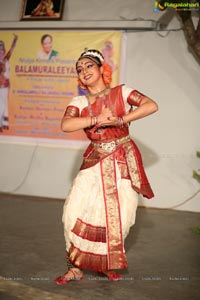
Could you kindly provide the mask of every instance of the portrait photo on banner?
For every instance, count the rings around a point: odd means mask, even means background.
[[[20,19],[22,21],[26,20],[29,21],[33,20],[34,21],[41,20],[45,20],[49,19],[54,20],[60,20],[62,17],[64,5],[64,0],[22,0],[22,6],[21,10]]]

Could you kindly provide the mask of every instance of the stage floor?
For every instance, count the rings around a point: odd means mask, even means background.
[[[0,300],[92,300],[96,299],[123,300],[129,299],[140,300],[200,300],[200,235],[192,231],[194,227],[200,227],[200,214],[196,213],[168,210],[138,208],[136,222],[127,239],[125,245],[129,266],[128,270],[122,271],[123,279],[117,282],[110,282],[106,278],[88,270],[86,272],[83,280],[59,286],[54,283],[53,279],[66,271],[65,254],[65,245],[61,220],[62,215],[63,201],[58,199],[48,199],[0,194],[0,229],[1,233],[0,254]]]

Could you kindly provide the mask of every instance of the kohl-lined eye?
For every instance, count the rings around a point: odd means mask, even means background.
[[[85,69],[89,69],[93,67],[95,65],[92,63],[89,63],[85,64],[85,66],[82,66],[77,68],[77,72],[78,74],[82,74],[83,73]]]
[[[90,68],[94,66],[94,64],[92,63],[90,63],[85,66],[88,68]]]
[[[82,69],[80,67],[78,70],[77,68],[77,72],[79,75],[82,71]]]

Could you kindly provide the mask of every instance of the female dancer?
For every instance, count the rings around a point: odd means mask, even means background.
[[[149,115],[157,111],[158,107],[154,101],[136,90],[120,85],[113,88],[108,87],[111,81],[111,69],[104,61],[102,54],[96,50],[86,50],[79,58],[76,64],[79,85],[88,90],[87,95],[73,98],[67,107],[61,126],[63,131],[70,132],[83,129],[91,142],[84,154],[83,161],[80,171],[74,181],[71,189],[64,205],[63,216],[64,229],[66,244],[68,272],[54,280],[58,284],[64,284],[72,280],[77,280],[83,277],[82,269],[88,269],[103,273],[111,280],[118,280],[122,276],[113,270],[128,268],[124,245],[124,241],[131,227],[135,222],[135,218],[138,201],[138,192],[149,199],[154,196],[143,167],[142,160],[139,150],[129,135],[129,126],[131,122]],[[131,106],[138,107],[132,111]]]
[[[18,36],[14,34],[14,36],[10,49],[6,53],[5,44],[1,39],[0,44],[0,134],[4,130],[9,130],[9,126],[8,105],[8,98],[10,82],[10,65],[9,61],[10,59],[17,42]]]

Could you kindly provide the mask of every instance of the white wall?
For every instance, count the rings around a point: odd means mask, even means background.
[[[200,71],[199,66],[188,50],[182,31],[172,32],[163,39],[155,32],[137,32],[127,33],[127,62],[125,76],[125,82],[130,86],[136,88],[155,100],[159,105],[159,112],[147,118],[137,121],[131,125],[131,134],[135,139],[143,155],[147,173],[155,193],[155,198],[149,200],[141,198],[140,205],[163,208],[174,207],[179,210],[194,211],[200,211],[199,193],[183,205],[178,205],[194,195],[200,189],[199,184],[192,176],[192,169],[199,169],[200,161],[195,154],[200,148],[199,130],[200,90]],[[61,198],[65,198],[72,181],[80,166],[83,150],[71,149],[59,146],[53,146],[16,144],[8,142],[0,142],[0,191],[10,192],[20,194]],[[164,13],[153,13],[153,7],[154,1],[148,1],[118,0],[106,1],[93,0],[89,1],[71,0],[66,2],[63,20],[110,20],[119,20],[121,16],[131,19],[139,17],[157,19]],[[8,22],[19,20],[21,0],[8,0],[1,3],[0,20],[5,22],[0,23],[0,30]],[[181,25],[175,16],[170,24],[169,28],[177,28]]]
[[[154,4],[154,0],[145,1],[137,0],[126,0],[122,1],[118,0],[79,0],[65,0],[65,3],[63,16],[63,20],[82,20],[86,21],[93,20],[119,20],[121,16],[128,19],[132,19],[140,17],[145,18],[151,18],[156,19],[164,14],[161,13],[163,12],[154,14],[153,10]],[[18,21],[20,17],[23,0],[7,0],[5,1],[1,0],[0,21]]]
[[[172,32],[166,39],[161,38],[155,33],[145,33],[129,34],[127,51],[129,62],[127,65],[127,83],[132,86],[136,85],[138,89],[142,91],[157,101],[159,105],[159,112],[156,114],[136,122],[132,126],[132,133],[136,138],[140,142],[145,146],[140,148],[144,154],[145,161],[148,166],[147,170],[154,188],[156,196],[153,200],[147,200],[141,202],[146,205],[164,207],[171,207],[180,203],[187,199],[199,189],[199,183],[192,178],[192,170],[200,167],[200,161],[196,156],[196,152],[200,147],[199,121],[200,99],[199,93],[200,91],[200,72],[199,67],[193,57],[188,53],[187,48],[183,34],[179,32]],[[177,207],[179,209],[200,211],[199,199],[199,195],[183,206]]]

